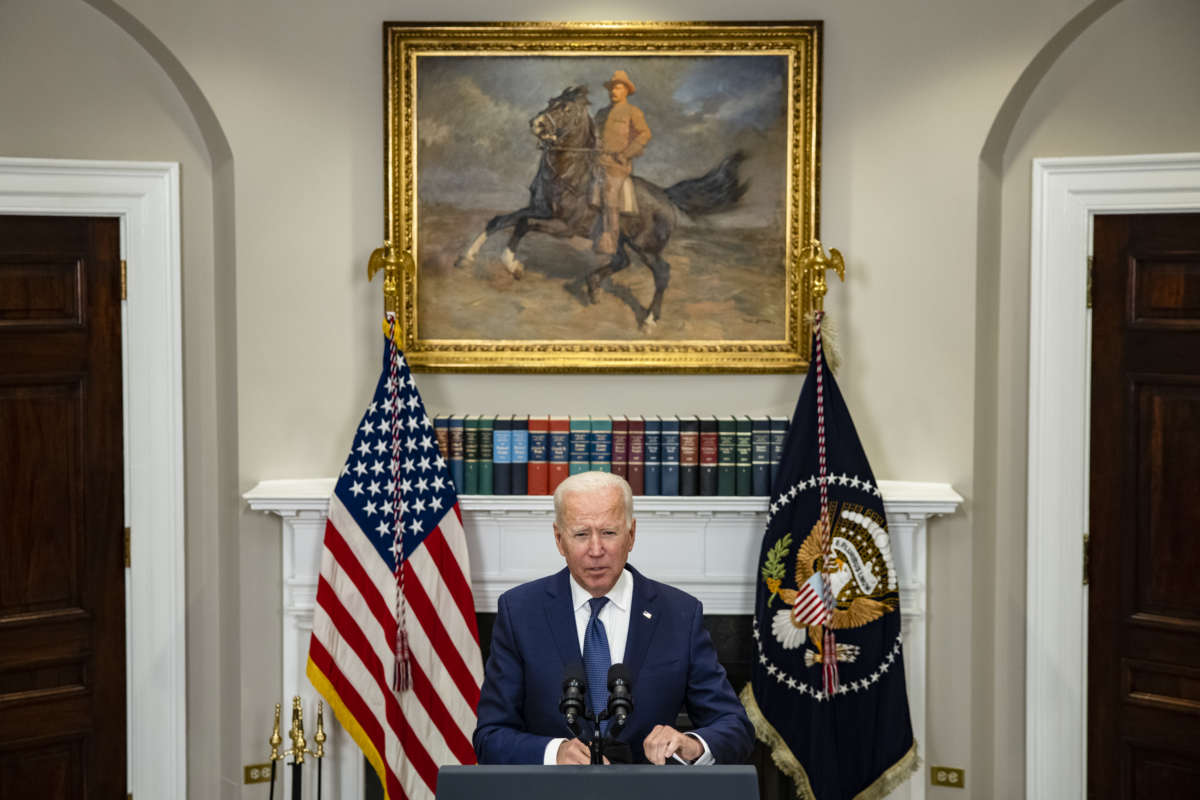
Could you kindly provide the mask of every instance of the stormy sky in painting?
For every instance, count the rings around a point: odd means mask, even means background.
[[[642,109],[654,136],[643,155],[635,161],[635,173],[663,187],[704,173],[728,153],[741,148],[751,156],[742,170],[752,185],[739,210],[724,215],[727,223],[741,225],[779,225],[783,220],[786,180],[787,62],[784,56],[495,56],[421,56],[417,63],[418,196],[421,202],[452,205],[461,208],[515,209],[525,204],[540,154],[528,123],[555,96],[571,85],[587,85],[593,114],[609,103],[603,84],[617,68],[626,70],[638,89],[629,100]]]

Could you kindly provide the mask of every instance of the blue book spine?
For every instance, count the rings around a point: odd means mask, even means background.
[[[451,478],[455,486],[456,493],[465,493],[464,447],[464,422],[462,416],[452,416],[449,420],[449,461]]]
[[[769,471],[770,459],[770,422],[767,417],[752,418],[752,429],[751,444],[752,452],[751,463],[752,467],[751,474],[752,494],[758,496],[769,495],[770,491]]]
[[[644,433],[644,495],[661,495],[661,420],[646,418]]]
[[[679,482],[680,474],[679,465],[680,447],[679,424],[678,418],[662,420],[660,439],[660,455],[661,494],[665,496],[679,496]]]
[[[513,458],[511,420],[497,417],[493,425],[493,486],[492,493],[498,495],[507,495],[512,493],[512,464]]]
[[[514,416],[511,423],[512,427],[512,442],[511,493],[515,495],[527,495],[528,483],[529,439],[528,418]]]

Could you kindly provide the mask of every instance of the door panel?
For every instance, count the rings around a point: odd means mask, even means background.
[[[124,626],[123,492],[118,221],[54,217],[0,217],[0,740],[0,795],[4,800],[126,797]]]
[[[1094,247],[1090,521],[1088,796],[1094,798],[1200,797],[1200,577],[1200,214],[1097,216]]]

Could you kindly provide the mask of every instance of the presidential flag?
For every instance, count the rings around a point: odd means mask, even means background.
[[[434,798],[439,765],[475,763],[471,741],[483,672],[471,589],[468,554],[455,488],[405,357],[387,336],[382,371],[330,500],[307,669],[308,677],[359,746],[378,775],[388,800]]]
[[[911,727],[902,656],[898,583],[880,492],[838,387],[823,358],[819,314],[814,322],[813,359],[793,417],[773,491],[760,555],[753,631],[757,659],[750,682],[740,694],[759,738],[770,747],[775,762],[795,781],[798,797],[816,800],[868,800],[885,796],[917,769],[917,751]]]

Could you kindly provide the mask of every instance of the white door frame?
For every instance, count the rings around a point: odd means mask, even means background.
[[[1092,220],[1096,214],[1200,211],[1200,154],[1040,159],[1033,161],[1031,252],[1027,520],[1026,708],[1026,798],[1086,798],[1087,630],[1087,589],[1081,582],[1082,540],[1088,521],[1091,312],[1086,308],[1087,260],[1092,252]]]
[[[178,164],[162,163],[0,158],[0,213],[117,217],[120,225],[121,258],[127,260],[128,299],[122,306],[122,357],[125,489],[125,524],[133,529],[132,567],[126,570],[126,680],[129,789],[135,798],[187,798],[183,430],[182,406],[180,209]]]

